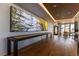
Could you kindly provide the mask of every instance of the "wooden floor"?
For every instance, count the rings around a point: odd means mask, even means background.
[[[77,45],[76,41],[73,41],[75,40],[71,37],[66,38],[58,36],[54,36],[51,40],[50,37],[48,40],[44,39],[38,42],[23,48],[24,49],[20,49],[18,54],[20,55],[18,56],[77,56]]]

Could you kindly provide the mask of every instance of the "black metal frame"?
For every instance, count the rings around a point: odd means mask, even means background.
[[[18,42],[24,40],[31,38],[40,36],[45,35],[46,35],[46,39],[48,39],[48,34],[50,34],[50,38],[52,38],[52,34],[50,33],[39,33],[41,34],[31,35],[28,37],[27,38],[27,34],[25,38],[20,38],[22,39],[18,38],[20,39],[14,38],[17,36],[12,37],[8,37],[7,40],[7,55],[11,55],[11,42],[13,42],[13,55],[16,56],[18,55]]]
[[[12,6],[10,6],[10,32],[14,32],[12,30]]]

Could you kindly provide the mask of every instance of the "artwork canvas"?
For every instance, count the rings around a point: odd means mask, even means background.
[[[13,32],[24,32],[37,31],[46,31],[48,28],[48,24],[45,20],[41,19],[37,19],[37,18],[29,14],[28,14],[22,10],[19,9],[12,6],[10,8],[10,31]]]

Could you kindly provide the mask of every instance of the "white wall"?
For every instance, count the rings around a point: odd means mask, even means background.
[[[0,3],[0,55],[5,55],[7,51],[7,39],[6,38],[10,36],[14,36],[14,35],[30,34],[30,33],[35,33],[35,32],[10,32],[10,6],[14,4],[6,4],[4,3],[4,4],[2,4]],[[19,48],[20,48],[27,45],[31,44],[38,41],[41,40],[41,37],[33,38],[29,40],[23,41],[22,42],[19,42]],[[52,31],[52,26],[50,26],[51,24],[49,24],[49,28],[48,31]],[[41,31],[41,33],[46,31]],[[14,5],[15,6],[15,5]],[[18,7],[18,6],[17,6]],[[37,32],[36,33],[37,33]]]

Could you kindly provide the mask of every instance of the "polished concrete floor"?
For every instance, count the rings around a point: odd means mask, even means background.
[[[55,36],[52,38],[47,39],[49,40],[43,39],[40,41],[28,46],[21,49],[20,49],[18,54],[21,56],[77,56],[77,42],[72,38],[74,37],[67,37],[59,36]]]

